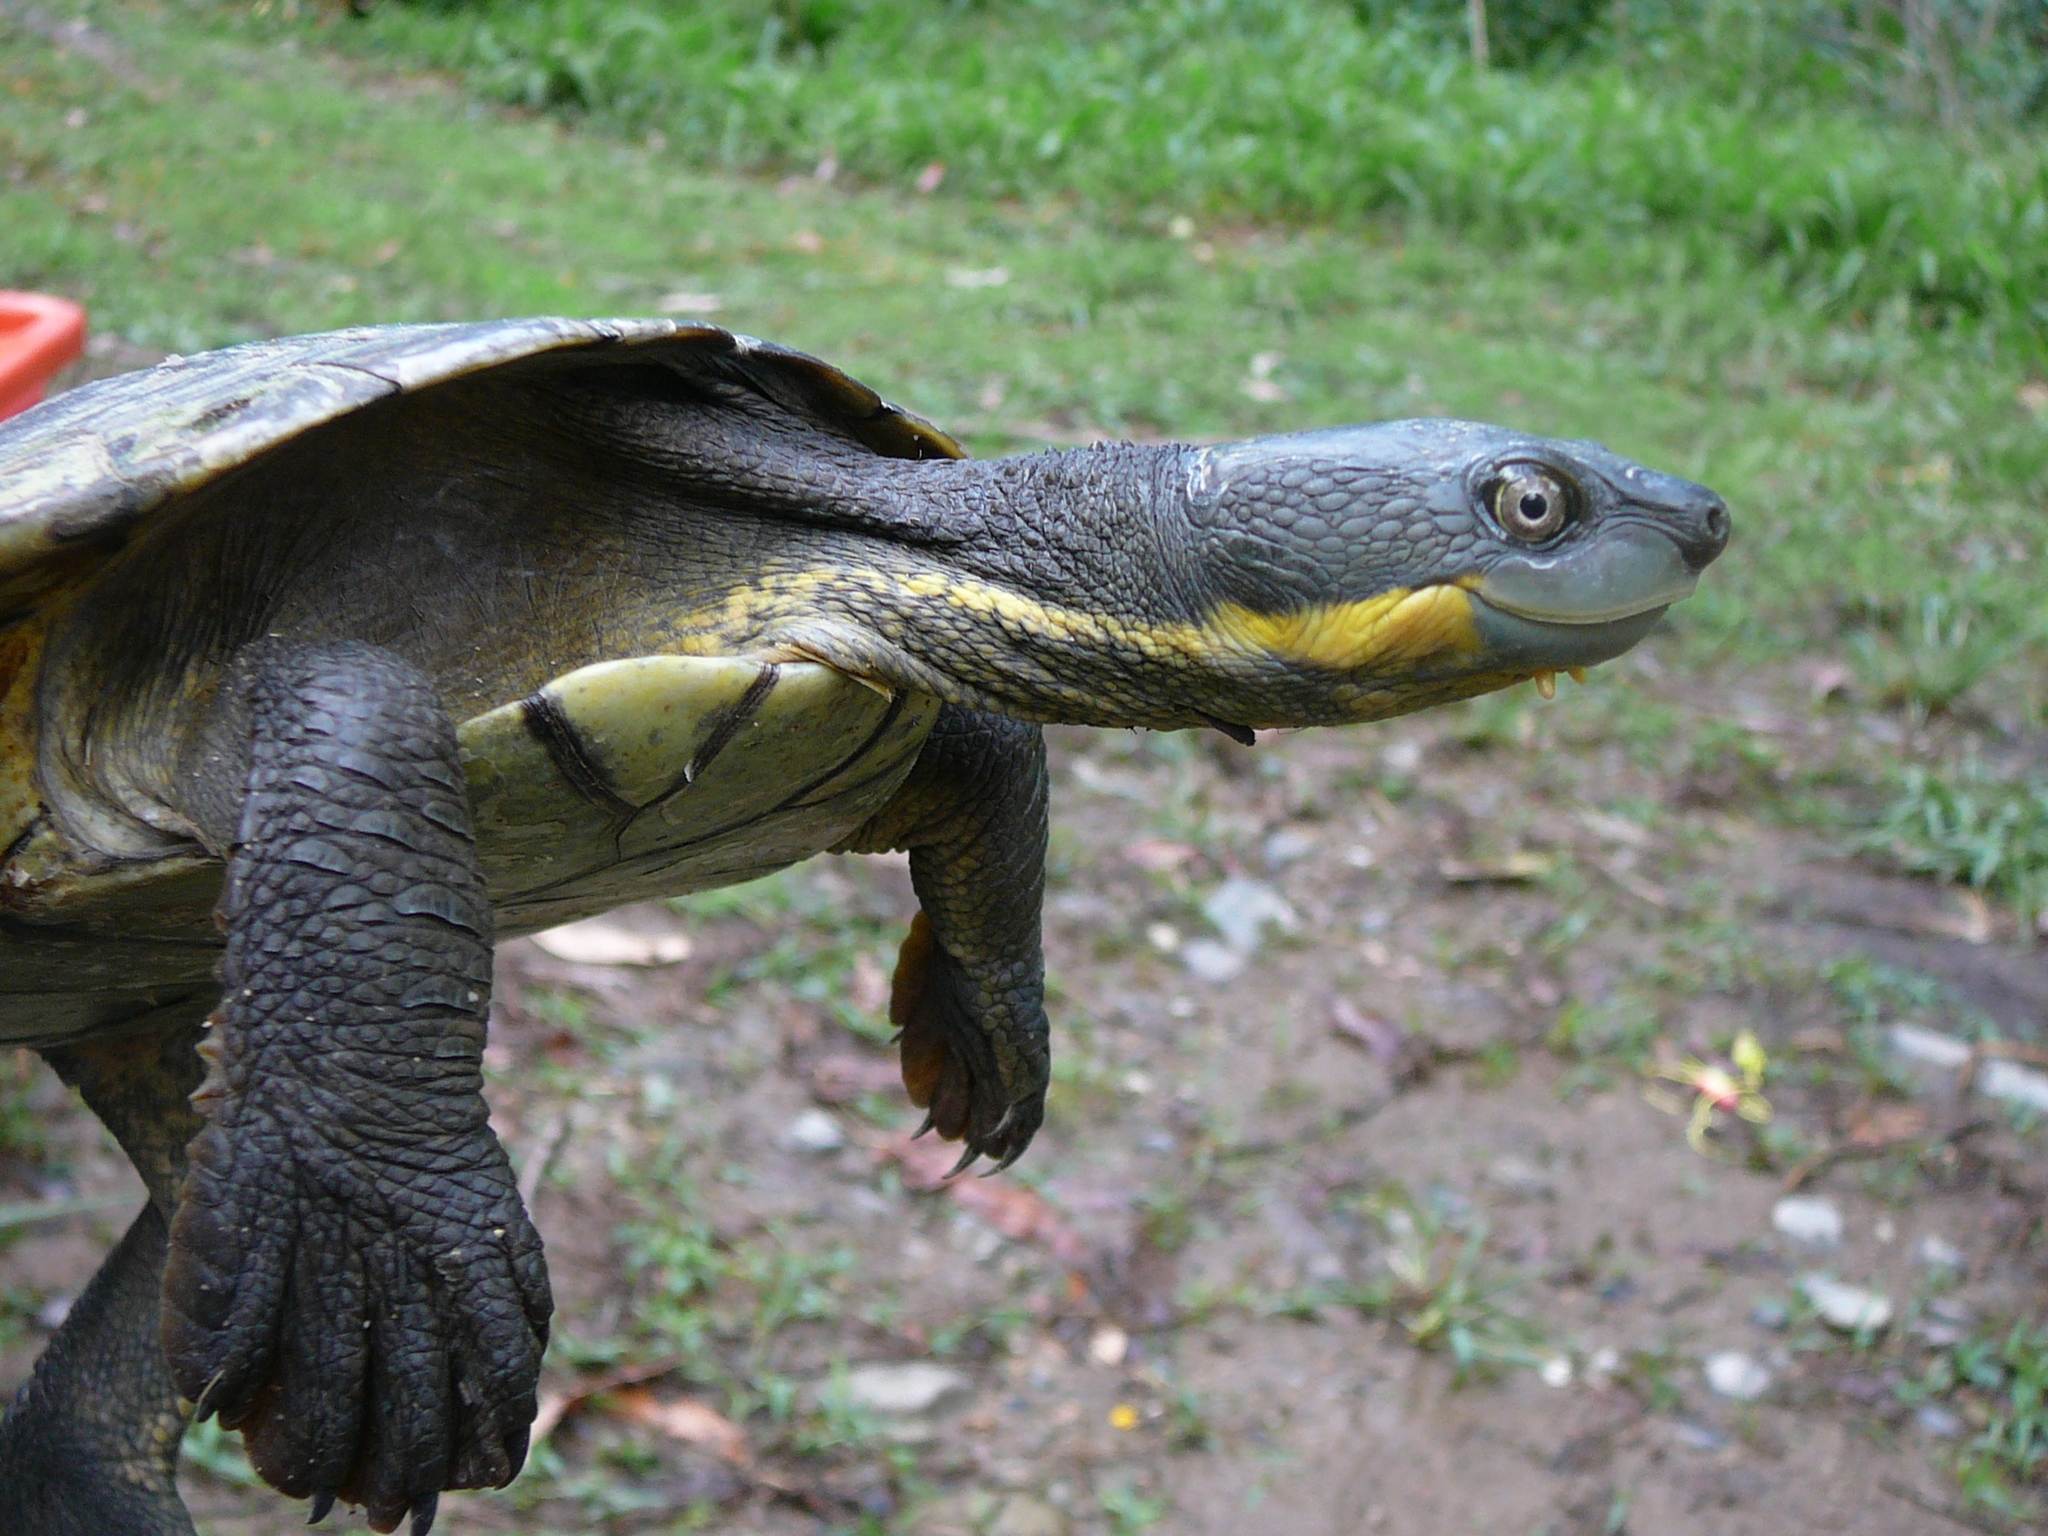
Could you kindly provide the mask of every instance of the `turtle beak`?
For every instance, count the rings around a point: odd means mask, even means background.
[[[1648,505],[1632,509],[1625,522],[1602,530],[1600,536],[1545,553],[1511,554],[1465,584],[1472,598],[1473,622],[1489,659],[1507,669],[1588,666],[1617,656],[1650,632],[1666,608],[1693,592],[1699,572],[1724,550],[1730,529],[1726,506],[1717,495],[1692,484],[1657,475],[1659,495]]]

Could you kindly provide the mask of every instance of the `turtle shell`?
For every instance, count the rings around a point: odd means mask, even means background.
[[[113,554],[146,519],[278,446],[370,404],[484,373],[651,363],[737,385],[822,431],[891,458],[962,457],[947,435],[813,357],[711,327],[657,320],[539,320],[379,327],[250,343],[86,385],[0,425],[0,846],[0,1043],[46,1045],[106,1030],[209,995],[218,940],[211,919],[223,867],[188,843],[125,853],[86,848],[49,812],[35,765],[42,613]],[[936,699],[884,691],[814,663],[658,655],[611,659],[558,677],[532,696],[457,722],[484,868],[503,933],[524,933],[639,898],[746,880],[830,847],[871,815],[908,772],[939,708]]]
[[[669,361],[695,370],[717,366],[791,411],[846,434],[883,456],[916,459],[964,456],[955,440],[834,368],[803,353],[706,325],[647,319],[603,320],[539,319],[369,327],[254,342],[156,365],[69,391],[0,425],[0,621],[114,547],[151,512],[290,439],[372,403],[494,369],[535,369],[568,362],[585,367],[607,351],[636,363]]]

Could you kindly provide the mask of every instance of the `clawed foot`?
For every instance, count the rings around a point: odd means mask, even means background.
[[[399,1144],[314,1130],[307,1116],[244,1100],[195,1141],[165,1277],[163,1339],[178,1390],[205,1415],[244,1432],[251,1463],[262,1477],[290,1496],[312,1499],[316,1521],[338,1500],[362,1506],[374,1530],[392,1532],[410,1512],[414,1536],[425,1536],[442,1489],[504,1486],[523,1464],[551,1303],[539,1239],[519,1202],[505,1154],[485,1125],[444,1137],[422,1135]]]
[[[982,989],[933,936],[928,919],[920,911],[900,952],[891,998],[891,1019],[901,1030],[899,1041],[902,1077],[913,1104],[928,1111],[923,1130],[936,1130],[943,1139],[965,1141],[965,1152],[952,1172],[958,1174],[984,1155],[994,1161],[993,1172],[1009,1166],[1027,1149],[1042,1121],[1047,1076],[1042,1015],[1028,1023],[997,1018],[1011,1002]],[[1037,1012],[1036,992],[1021,1005]]]

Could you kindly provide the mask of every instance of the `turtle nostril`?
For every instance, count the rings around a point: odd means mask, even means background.
[[[1718,554],[1726,545],[1730,531],[1730,518],[1725,503],[1716,500],[1707,511],[1705,521],[1706,533],[1713,546],[1714,552]]]

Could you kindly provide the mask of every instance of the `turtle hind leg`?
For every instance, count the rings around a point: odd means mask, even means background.
[[[1046,763],[1037,726],[948,705],[940,711],[913,770],[895,796],[841,851],[907,849],[921,909],[901,950],[892,987],[891,1016],[899,1028],[904,1086],[941,1136],[967,1143],[960,1168],[985,1155],[1003,1167],[1022,1154],[1040,1126],[1049,1071],[1040,932],[1046,837]]]
[[[174,1487],[178,1453],[185,1422],[160,1344],[160,1287],[167,1243],[167,1217],[182,1170],[184,1144],[199,1124],[186,1099],[201,1077],[194,1045],[203,1001],[176,1006],[169,1023],[153,1031],[45,1053],[52,1064],[108,1126],[150,1186],[151,1199],[78,1299],[0,1424],[0,1526],[11,1536],[192,1536],[193,1528]]]

